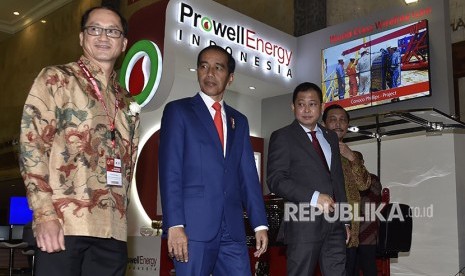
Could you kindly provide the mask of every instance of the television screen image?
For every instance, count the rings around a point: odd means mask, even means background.
[[[30,210],[28,205],[27,198],[22,196],[12,196],[11,198],[10,196],[9,215],[9,224],[12,225],[23,225],[27,224],[31,222],[33,217],[32,211]]]
[[[6,226],[6,225],[4,226],[0,226],[0,241],[7,240],[9,240],[10,226]]]
[[[11,229],[11,240],[22,240],[23,238],[23,234],[24,226],[22,225],[13,225]]]
[[[431,95],[430,83],[428,29],[427,20],[420,21],[347,42],[322,50],[322,79],[323,101],[326,106],[337,103],[348,110],[352,110]]]

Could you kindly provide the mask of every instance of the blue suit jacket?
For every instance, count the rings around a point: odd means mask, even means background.
[[[174,101],[166,105],[161,122],[159,154],[159,176],[163,215],[163,224],[165,232],[169,227],[176,225],[184,225],[189,240],[208,241],[214,238],[219,231],[223,216],[232,239],[238,241],[245,241],[245,230],[243,216],[243,210],[247,211],[252,227],[267,225],[267,221],[261,189],[259,182],[249,135],[249,129],[246,117],[234,109],[225,104],[227,132],[226,156],[224,156],[221,144],[212,118],[199,93],[193,97]]]

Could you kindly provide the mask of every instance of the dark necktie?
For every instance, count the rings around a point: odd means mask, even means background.
[[[222,148],[224,147],[224,140],[223,125],[221,113],[221,104],[217,102],[215,102],[212,106],[215,110],[216,111],[214,117],[214,123],[216,127],[220,140]]]
[[[330,171],[325,157],[323,151],[319,142],[316,136],[316,131],[310,131],[310,132],[312,139],[312,143],[315,150],[320,157],[322,162],[324,163],[324,165],[328,171]]]

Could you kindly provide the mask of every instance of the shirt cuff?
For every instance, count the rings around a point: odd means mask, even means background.
[[[315,207],[317,207],[318,199],[318,198],[320,194],[320,192],[316,191],[315,191],[312,197],[310,202],[310,206]]]
[[[170,227],[169,226],[169,230],[171,228],[184,228],[184,226],[182,225],[175,225]]]
[[[268,226],[262,225],[260,226],[259,226],[255,228],[254,227],[254,232],[257,232],[261,230],[267,230],[270,228],[266,227]]]

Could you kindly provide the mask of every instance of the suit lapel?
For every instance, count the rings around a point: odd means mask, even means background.
[[[303,147],[305,152],[313,158],[318,159],[320,158],[314,149],[312,144],[307,134],[302,127],[298,122],[299,121],[295,120],[294,121],[291,125],[295,136],[299,144]]]
[[[202,99],[198,93],[196,96],[192,97],[192,107],[195,113],[199,120],[204,126],[208,134],[217,147],[222,151],[222,146],[217,131],[210,113],[207,107]]]
[[[328,130],[320,125],[319,126],[322,131],[324,137],[330,146],[331,152],[331,160],[334,160],[338,157],[335,156],[336,149],[335,148],[335,146],[331,141]],[[331,168],[334,163],[333,161],[331,163],[330,171],[333,169]]]
[[[227,137],[226,146],[226,158],[228,157],[230,152],[232,148],[232,146],[235,136],[235,129],[236,127],[235,122],[236,124],[235,119],[231,114],[231,108],[227,105],[224,102],[224,106],[226,114]]]

